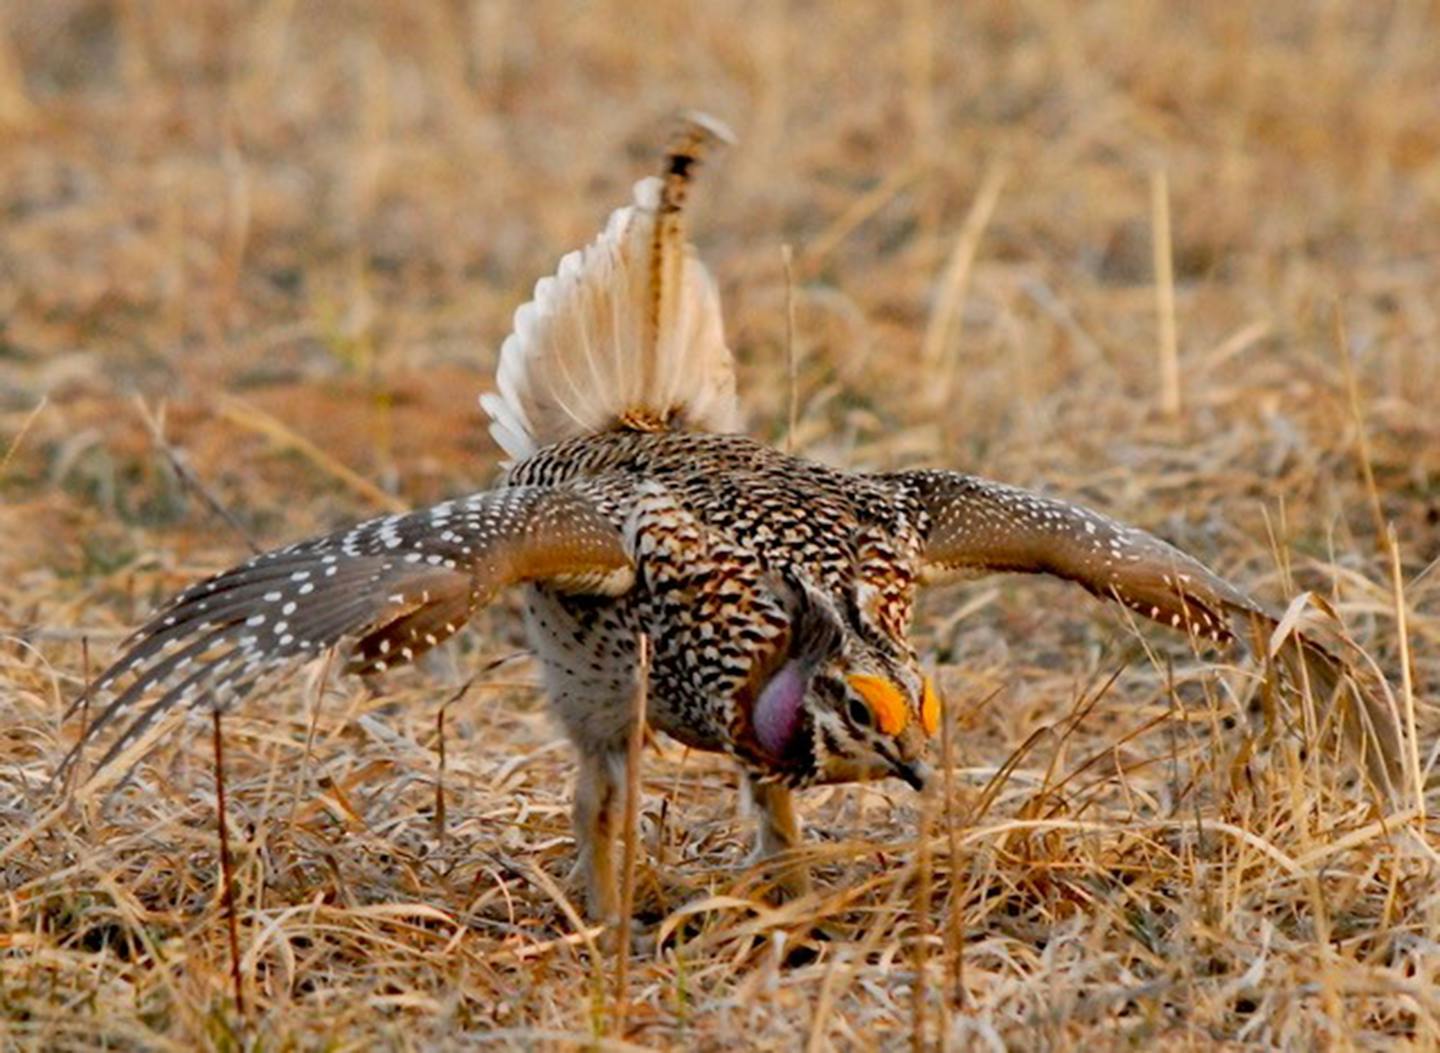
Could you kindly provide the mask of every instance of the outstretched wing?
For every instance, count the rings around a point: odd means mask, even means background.
[[[918,500],[928,517],[920,566],[922,583],[987,572],[1043,573],[1071,581],[1099,597],[1118,601],[1139,614],[1197,638],[1225,645],[1235,638],[1237,625],[1268,639],[1280,624],[1262,605],[1178,549],[1148,533],[1078,505],[1048,498],[1024,489],[953,472],[919,471],[885,477]],[[1401,750],[1398,723],[1373,675],[1350,665],[1304,634],[1290,633],[1276,655],[1294,680],[1307,681],[1318,702],[1327,707],[1338,705],[1343,728],[1377,787],[1390,792],[1401,784]]]
[[[994,572],[1044,573],[1071,581],[1102,598],[1116,600],[1145,617],[1222,644],[1231,639],[1231,612],[1260,610],[1259,605],[1191,557],[1150,534],[1083,507],[1012,486],[957,473],[922,470],[893,477],[918,495],[930,518],[923,551],[922,581],[939,581],[949,577]]]
[[[347,670],[373,673],[410,661],[452,635],[501,588],[521,582],[546,581],[568,591],[619,596],[633,584],[633,568],[619,528],[584,495],[568,489],[510,487],[449,501],[422,511],[373,519],[348,529],[263,554],[186,589],[129,640],[122,654],[96,681],[91,692],[115,695],[86,732],[86,739],[122,717],[155,688],[164,692],[130,723],[98,764],[102,769],[164,713],[178,705],[208,704],[224,708],[244,697],[268,673],[352,639]]]

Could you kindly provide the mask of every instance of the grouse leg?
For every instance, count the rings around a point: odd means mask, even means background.
[[[800,897],[810,892],[810,879],[807,865],[794,857],[801,840],[800,825],[795,813],[793,794],[789,788],[777,782],[761,780],[748,771],[745,776],[745,786],[748,799],[758,821],[754,858],[758,861],[773,861],[771,872],[779,887],[787,897]]]
[[[610,925],[618,923],[620,907],[615,865],[615,837],[623,803],[625,755],[614,751],[596,751],[579,753],[579,767],[573,809],[573,826],[578,849],[574,874],[582,885],[588,914],[595,921]]]

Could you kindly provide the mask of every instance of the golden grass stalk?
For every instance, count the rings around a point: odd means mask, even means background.
[[[262,548],[234,515],[204,482],[175,447],[165,438],[165,407],[163,402],[157,412],[153,412],[142,398],[136,397],[135,404],[156,448],[163,454],[175,475],[187,489],[191,491],[244,542],[251,552],[258,554]]]
[[[230,975],[237,1014],[243,1019],[247,1016],[241,971],[237,910],[230,852],[223,745],[222,713],[217,705],[211,709],[214,772],[216,791],[216,819],[219,835],[220,874],[222,885],[222,899],[228,935]]]
[[[948,909],[945,918],[945,939],[948,986],[947,997],[941,1000],[942,1006],[948,1003],[958,1009],[963,1009],[965,1003],[964,974],[965,906],[964,889],[961,884],[962,866],[957,830],[958,825],[955,796],[954,715],[949,694],[941,691],[941,788],[943,795],[943,810],[950,884]],[[937,677],[935,690],[940,691]]]
[[[932,864],[930,846],[933,817],[933,799],[928,796],[920,803],[917,835],[913,909],[914,924],[911,939],[911,962],[914,975],[911,993],[912,1009],[911,1046],[913,1053],[922,1053],[927,1047],[929,938],[932,930],[931,919],[933,905],[932,884]]]
[[[1179,364],[1168,174],[1164,168],[1158,167],[1152,171],[1150,180],[1152,243],[1158,332],[1157,341],[1157,360],[1159,367],[1159,408],[1166,418],[1177,418],[1181,409],[1181,377]]]
[[[1388,524],[1386,536],[1390,562],[1401,675],[1403,716],[1405,724],[1405,738],[1406,760],[1416,817],[1423,828],[1426,817],[1426,805],[1424,793],[1424,776],[1420,758],[1419,733],[1417,721],[1408,627],[1409,618],[1397,535],[1393,524]]]
[[[1390,536],[1375,478],[1360,390],[1354,367],[1353,354],[1345,329],[1344,313],[1337,302],[1334,315],[1335,337],[1346,387],[1347,400],[1355,439],[1355,453],[1364,483],[1366,497],[1374,528],[1377,544],[1385,544]]]
[[[35,421],[47,406],[49,400],[47,395],[40,398],[24,419],[19,429],[7,447],[4,456],[0,460],[0,479],[2,479],[12,460]]]
[[[387,492],[353,470],[278,419],[250,403],[235,396],[226,396],[220,400],[220,414],[235,424],[266,437],[283,449],[292,450],[378,508],[391,512],[410,511],[409,504],[395,495]]]
[[[921,363],[931,380],[931,399],[937,405],[943,404],[953,390],[958,352],[958,339],[951,333],[958,325],[980,241],[994,211],[1008,174],[1007,166],[997,164],[987,168],[975,197],[956,237],[945,267],[939,279],[922,346]]]
[[[630,1009],[629,964],[631,953],[631,927],[634,910],[637,849],[637,824],[641,786],[640,774],[644,742],[651,650],[650,638],[642,633],[637,641],[636,660],[635,712],[627,746],[626,765],[626,780],[622,834],[622,853],[620,914],[615,951],[616,956],[614,994],[617,1031],[623,1038]]]
[[[13,42],[10,20],[5,13],[0,13],[0,129],[22,129],[33,124],[36,118],[36,110],[27,90],[23,70]]]
[[[803,252],[801,270],[805,276],[812,277],[820,271],[831,254],[864,223],[880,211],[920,176],[921,167],[911,163],[889,172],[872,188],[849,203]]]
[[[798,419],[799,392],[798,363],[798,350],[796,345],[795,296],[794,260],[792,248],[788,243],[781,246],[781,252],[785,284],[785,353],[787,372],[787,421],[785,448],[786,452],[793,452]]]

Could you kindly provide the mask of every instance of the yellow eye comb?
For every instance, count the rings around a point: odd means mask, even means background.
[[[921,712],[921,722],[927,736],[933,737],[938,729],[941,717],[941,702],[938,694],[930,677],[924,677]]]
[[[847,677],[848,683],[864,700],[869,707],[880,730],[887,735],[894,736],[900,734],[908,724],[909,709],[904,696],[895,685],[883,678],[865,674],[855,674]]]

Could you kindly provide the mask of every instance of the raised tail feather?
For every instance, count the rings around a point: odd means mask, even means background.
[[[731,139],[727,129],[710,119],[693,115],[668,153],[663,176],[644,179],[635,185],[633,203],[614,212],[602,234],[588,248],[564,256],[555,275],[538,281],[532,300],[515,312],[513,333],[501,347],[496,393],[481,396],[481,405],[492,419],[491,434],[510,457],[519,461],[543,446],[580,435],[622,427],[651,430],[672,428],[727,432],[739,427],[733,358],[724,341],[722,318],[714,282],[684,237],[683,208],[694,169],[710,144]]]

